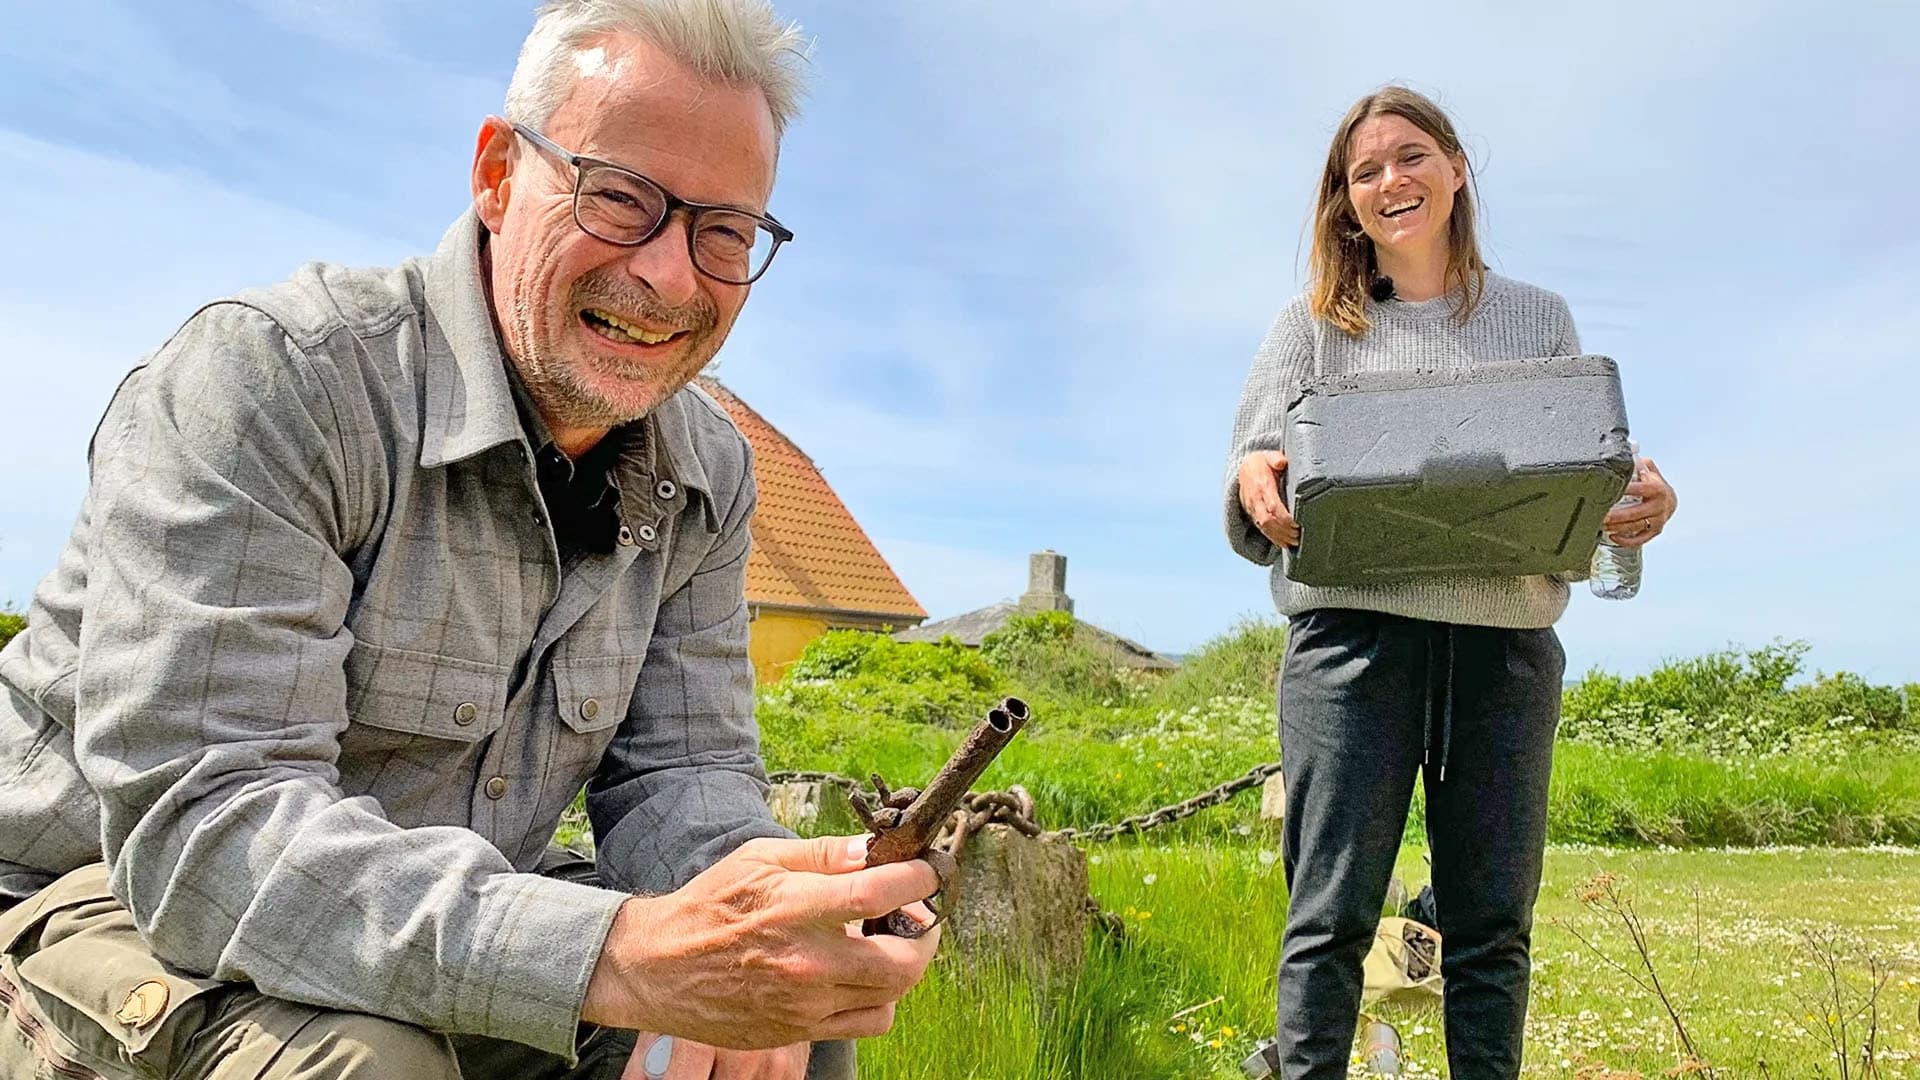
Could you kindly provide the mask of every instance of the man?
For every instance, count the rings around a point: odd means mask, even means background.
[[[938,941],[859,937],[848,922],[913,903],[937,887],[925,862],[862,870],[858,840],[795,841],[769,819],[752,713],[743,578],[754,498],[749,448],[716,405],[687,383],[713,356],[779,243],[790,236],[765,210],[798,78],[786,67],[796,35],[757,0],[551,0],[538,15],[499,117],[482,124],[472,170],[473,205],[432,256],[379,272],[310,265],[286,283],[206,306],[123,382],[93,438],[90,487],[73,537],[0,671],[0,1073],[7,1076],[368,1077],[603,1075],[746,1078],[852,1074],[846,1040],[883,1033]],[[587,780],[598,878],[548,853],[561,812]]]

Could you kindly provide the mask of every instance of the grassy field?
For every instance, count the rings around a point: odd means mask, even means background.
[[[1715,1076],[1788,1080],[1841,1075],[1823,1039],[1824,1018],[1850,1012],[1865,988],[1868,955],[1888,965],[1877,1034],[1879,1076],[1920,1078],[1920,852],[1904,849],[1620,850],[1560,846],[1550,850],[1534,945],[1536,965],[1525,1075],[1603,1080],[1664,1076],[1680,1062],[1672,1025],[1659,1002],[1577,940],[1576,930],[1630,971],[1641,972],[1624,924],[1579,899],[1598,873],[1614,874],[1643,923],[1656,971]],[[862,1044],[862,1075],[873,1080],[1065,1080],[1069,1078],[1236,1078],[1238,1062],[1272,1026],[1273,968],[1283,923],[1285,891],[1272,840],[1229,834],[1166,846],[1121,842],[1093,850],[1089,868],[1093,895],[1127,924],[1126,940],[1091,939],[1084,972],[1070,984],[1041,988],[1010,971],[966,974],[943,960],[902,1006],[893,1035]],[[1409,1076],[1447,1076],[1437,1009],[1386,1011],[1405,1041]],[[1832,937],[1843,984],[1841,1005],[1804,942],[1808,932]],[[1403,852],[1402,874],[1413,883],[1426,877],[1417,848]],[[1175,1012],[1219,999],[1171,1023]],[[1849,1029],[1857,1046],[1864,1028],[1857,1020]],[[1865,1076],[1855,1059],[1848,1076]]]
[[[1920,1077],[1920,686],[1878,687],[1846,673],[1804,675],[1802,644],[1778,644],[1672,661],[1632,678],[1592,672],[1568,690],[1550,797],[1547,875],[1539,905],[1525,1075],[1595,1080],[1689,1076],[1791,1080]],[[1032,702],[1036,718],[975,787],[1027,787],[1047,828],[1114,821],[1185,798],[1277,757],[1272,689],[1285,635],[1274,623],[1243,623],[1189,657],[1179,673],[1159,681],[1119,671],[1081,643],[1070,619],[1053,613],[1017,621],[978,651],[829,633],[757,701],[768,767],[885,776],[898,785],[924,783],[990,701],[1012,692]],[[943,960],[903,1004],[893,1035],[862,1046],[862,1075],[870,1080],[1228,1080],[1273,1024],[1274,976],[1286,900],[1275,835],[1257,818],[1257,792],[1183,822],[1089,850],[1091,893],[1127,927],[1122,940],[1094,934],[1078,978],[1047,987],[1014,970],[965,971]],[[1409,1076],[1446,1076],[1438,1010],[1385,1012],[1403,1035]],[[1632,934],[1637,932],[1707,1071],[1685,1069],[1674,1022],[1648,983]],[[1422,809],[1416,793],[1401,870],[1409,884],[1424,882]],[[1870,1040],[1859,1009],[1871,970],[1884,977]],[[1850,1056],[1838,1067],[1829,1030],[1845,1022]],[[1856,1055],[1863,1040],[1879,1051],[1869,1072]],[[1622,895],[1636,922],[1602,909]]]

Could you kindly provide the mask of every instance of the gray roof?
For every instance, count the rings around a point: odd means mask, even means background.
[[[977,648],[988,635],[1004,626],[1012,617],[1024,613],[1016,603],[1003,601],[980,609],[893,633],[893,639],[905,642],[935,642],[950,636],[963,645]],[[1177,662],[1138,643],[1083,621],[1076,620],[1078,636],[1089,644],[1109,651],[1116,663],[1127,667],[1150,670],[1171,670],[1179,667]]]

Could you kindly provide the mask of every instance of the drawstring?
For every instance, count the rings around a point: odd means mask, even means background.
[[[1425,684],[1423,688],[1423,716],[1422,720],[1423,742],[1423,769],[1431,764],[1434,689],[1433,685],[1434,661],[1433,637],[1429,633],[1425,638],[1426,655],[1425,672]]]
[[[1446,628],[1446,659],[1445,663],[1442,704],[1442,735],[1439,780],[1444,783],[1450,750],[1453,713],[1453,680],[1455,657],[1454,625],[1448,624]]]
[[[1453,715],[1453,694],[1452,689],[1455,645],[1453,624],[1445,624],[1444,665],[1435,663],[1434,635],[1427,638],[1427,664],[1423,716],[1423,767],[1431,764],[1432,758],[1434,683],[1436,668],[1442,673],[1441,714],[1441,743],[1438,781],[1444,782],[1449,758]]]

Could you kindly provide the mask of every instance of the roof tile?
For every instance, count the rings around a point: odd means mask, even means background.
[[[749,603],[898,617],[902,622],[923,620],[927,616],[809,458],[786,436],[717,380],[702,376],[697,383],[723,406],[754,450],[758,503],[751,525],[754,543],[746,568],[746,592]]]

